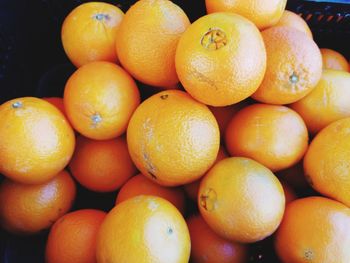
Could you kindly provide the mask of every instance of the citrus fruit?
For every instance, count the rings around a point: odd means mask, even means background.
[[[286,6],[287,0],[205,0],[206,8],[208,13],[219,12],[231,12],[236,13],[245,17],[255,23],[255,24],[259,29],[263,29],[274,25],[278,22],[281,17]]]
[[[109,212],[101,226],[97,240],[97,263],[122,262],[150,262],[187,263],[190,255],[190,239],[188,229],[185,221],[181,214],[171,203],[160,197],[148,196],[138,196],[120,203]]]
[[[312,187],[317,191],[326,196],[330,197],[343,203],[348,206],[350,206],[350,157],[350,118],[345,118],[332,123],[318,133],[311,143],[307,152],[304,158],[304,165],[305,175]]]
[[[206,222],[217,234],[226,239],[239,242],[250,243],[261,240],[272,234],[278,227],[282,219],[285,206],[285,198],[282,186],[279,181],[269,169],[255,161],[247,158],[239,157],[232,157],[222,160],[214,165],[201,182],[198,197],[198,204],[200,212]]]
[[[73,9],[65,19],[62,27],[61,36],[63,47],[68,57],[75,66],[79,67],[90,62],[97,61],[104,61],[117,62],[117,55],[115,50],[116,36],[117,31],[124,14],[118,7],[107,3],[95,2],[88,3],[84,3]]]
[[[350,253],[349,249],[350,243],[350,212],[349,208],[338,202],[322,197],[310,197],[299,199],[287,205],[283,220],[276,235],[275,244],[278,255],[284,263],[302,263],[306,262],[321,263],[345,263],[350,262]]]
[[[186,184],[184,185],[184,189],[189,198],[193,200],[193,201],[197,201],[198,194],[201,178],[200,179],[188,184]],[[220,146],[219,151],[218,153],[214,164],[228,157],[230,157],[223,146]]]
[[[58,108],[61,112],[61,113],[65,115],[65,111],[64,106],[63,98],[57,97],[46,97],[42,98],[42,99],[48,102]]]
[[[30,185],[19,183],[6,179],[0,184],[0,223],[3,228],[10,232],[18,234],[34,234],[48,228],[59,218],[69,211],[75,198],[76,193],[76,189],[74,181],[66,171],[62,171],[46,183],[34,185]]]
[[[214,116],[206,106],[196,101],[183,91],[175,90],[168,90],[156,94],[146,100],[137,108],[130,121],[127,131],[127,141],[130,154],[132,159],[137,167],[142,173],[161,185],[170,186],[175,186],[189,183],[198,179],[209,169],[214,162],[218,152],[220,140],[219,129]]]
[[[267,55],[267,62],[266,73],[259,89],[251,96],[255,99],[261,102],[272,104],[286,104],[295,102],[302,98],[312,91],[317,84],[321,77],[322,71],[322,58],[319,49],[314,41],[304,33],[294,28],[278,26],[270,28],[262,32],[262,35],[265,43]]]
[[[73,127],[80,133],[86,137],[98,140],[108,140],[119,136],[125,132],[130,118],[140,101],[140,95],[136,84],[129,74],[120,67],[114,64],[107,62],[92,62],[80,68],[69,78],[64,91],[64,102],[66,113]]]
[[[303,18],[295,13],[287,10],[286,9],[283,13],[281,18],[275,26],[286,26],[294,28],[306,34],[311,38],[313,38],[312,32],[310,29],[310,28]]]
[[[65,215],[55,222],[50,231],[46,246],[46,263],[96,263],[96,242],[98,231],[106,215],[104,211],[89,209],[85,209],[72,212]]]
[[[321,48],[320,50],[322,55],[323,63],[323,68],[326,69],[330,69],[346,71],[350,71],[350,68],[348,62],[344,56],[340,53],[334,50],[325,48]]]
[[[177,73],[181,83],[189,94],[197,100],[205,104],[213,106],[227,106],[244,100],[256,91],[263,79],[266,66],[266,53],[263,41],[260,32],[253,23],[239,15],[231,13],[214,13],[200,18],[191,25],[181,37],[177,47],[175,60]]]
[[[130,157],[127,146],[125,137],[122,136],[115,139],[98,141],[79,136],[77,140],[76,148],[72,159],[69,165],[70,170],[75,179],[83,186],[90,190],[100,192],[107,192],[114,191],[120,188],[129,178],[137,173],[137,170]]]
[[[300,100],[290,105],[292,109],[298,112],[304,120],[309,132],[315,134],[331,123],[342,118],[350,117],[350,73],[336,70],[324,70],[321,79],[313,91]]]
[[[182,34],[190,24],[189,19],[181,8],[170,1],[166,0],[139,0],[126,12],[117,34],[118,41],[116,43],[116,47],[119,59],[124,68],[134,77],[140,81],[149,85],[161,87],[166,87],[175,85],[178,81],[178,79],[175,68],[175,52],[179,39]]]
[[[286,205],[293,201],[297,199],[296,193],[294,191],[285,181],[280,181],[281,184],[283,188],[285,196],[285,199]]]
[[[183,215],[185,211],[185,197],[183,189],[178,187],[174,188],[166,187],[160,185],[152,181],[141,174],[140,174],[133,177],[125,183],[118,193],[116,201],[116,205],[126,200],[139,195],[149,195],[161,197],[167,200],[173,204]]]
[[[245,108],[240,111],[233,117],[226,130],[226,145],[231,156],[242,156],[251,158],[261,163],[273,171],[285,169],[299,162],[307,149],[308,143],[308,134],[307,129],[301,117],[294,111],[285,106],[277,105],[255,104]]]
[[[12,180],[23,183],[30,184],[39,184],[47,181],[52,178],[66,166],[72,157],[75,145],[75,138],[73,130],[62,113],[56,107],[41,99],[30,97],[24,97],[11,100],[6,102],[0,106],[0,172]]]
[[[190,235],[191,241],[191,262],[198,263],[242,263],[246,262],[247,258],[247,246],[231,241],[226,240],[222,238],[212,231],[210,227],[208,226],[200,215],[196,215],[187,219],[187,223]]]

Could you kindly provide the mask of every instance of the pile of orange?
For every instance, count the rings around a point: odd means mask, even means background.
[[[331,49],[319,49],[306,22],[298,15],[285,10],[287,0],[204,0],[208,14],[191,23],[183,10],[170,0],[139,0],[125,14],[116,6],[100,2],[81,4],[67,16],[62,26],[62,43],[67,56],[77,68],[67,81],[62,98],[15,98],[0,105],[0,173],[7,177],[0,183],[0,225],[5,230],[18,235],[27,235],[49,230],[45,256],[48,263],[86,263],[139,262],[152,263],[221,262],[249,262],[249,243],[258,243],[272,235],[275,252],[281,261],[287,263],[350,263],[350,81],[349,64],[345,57]],[[107,211],[88,209],[73,211],[77,185],[103,195],[108,192],[115,192],[115,207]],[[138,87],[139,82],[155,87],[151,95],[146,86]],[[301,198],[297,195],[308,188],[307,195]]]

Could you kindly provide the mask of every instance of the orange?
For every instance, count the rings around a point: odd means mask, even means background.
[[[90,62],[97,61],[104,61],[117,62],[117,54],[115,50],[115,45],[117,38],[116,33],[124,15],[122,11],[117,7],[111,4],[94,2],[82,4],[71,11],[69,15],[66,17],[62,26],[61,36],[64,49],[68,57],[75,66],[79,67]]]
[[[278,22],[281,17],[286,6],[287,0],[205,0],[206,8],[208,13],[221,12],[231,12],[236,13],[245,17],[253,22],[259,29],[263,29],[274,25]]]
[[[279,256],[284,263],[302,263],[306,262],[319,263],[345,263],[350,262],[350,209],[338,202],[322,197],[309,197],[294,201],[287,206],[283,220],[276,235],[275,244],[276,249]]]
[[[277,228],[282,220],[285,204],[285,198],[282,186],[279,181],[270,170],[257,162],[248,158],[238,157],[233,157],[222,160],[213,166],[213,167],[201,181],[198,197],[198,204],[200,212],[206,222],[217,234],[226,239],[239,242],[250,243],[261,240],[272,234]]]
[[[74,181],[66,171],[62,171],[49,181],[43,184],[29,185],[18,183],[5,179],[0,186],[0,223],[3,228],[10,232],[18,234],[33,234],[48,228],[59,218],[69,211],[75,198],[76,193],[76,189]]]
[[[182,34],[190,24],[189,19],[181,8],[170,1],[166,0],[139,0],[126,12],[117,34],[118,41],[116,43],[116,48],[120,61],[123,66],[133,77],[146,84],[165,88],[166,87],[175,85],[178,81],[178,79],[175,68],[175,52],[179,39]]]
[[[130,118],[132,114],[140,102],[140,95],[135,82],[121,67],[108,62],[92,62],[80,68],[69,78],[64,91],[64,102],[66,113],[73,127],[80,133],[86,137],[98,140],[108,140],[119,136],[125,132]]]
[[[191,216],[187,221],[188,228],[190,233],[191,241],[191,262],[196,263],[243,263],[247,261],[247,247],[241,244],[223,239],[214,232],[213,232],[200,215]]]
[[[46,97],[42,98],[42,99],[48,102],[58,108],[63,115],[65,115],[65,111],[64,106],[63,98],[57,97]]]
[[[348,62],[344,56],[340,53],[334,50],[325,48],[321,48],[320,50],[322,55],[323,63],[323,68],[326,69],[330,69],[346,71],[350,72],[350,68]]]
[[[302,98],[312,91],[317,84],[321,77],[322,71],[322,59],[321,54],[315,42],[307,35],[294,28],[285,26],[283,27],[273,27],[262,32],[266,48],[267,56],[267,67],[263,82],[257,91],[253,94],[253,98],[261,102],[272,104],[286,104],[295,102]]]
[[[343,203],[348,206],[350,206],[350,141],[350,118],[346,118],[334,122],[319,132],[310,145],[304,159],[304,166],[305,174],[311,186],[317,191],[326,196],[330,197]]]
[[[46,263],[96,263],[96,242],[98,231],[106,215],[106,213],[102,211],[90,209],[85,209],[72,212],[65,215],[55,222],[50,231],[46,246]]]
[[[208,107],[214,115],[218,123],[221,137],[224,137],[225,131],[227,127],[228,124],[234,115],[245,106],[246,106],[250,103],[246,101],[241,101],[243,102],[232,105],[224,107],[214,107],[210,106]]]
[[[253,23],[246,19],[238,15],[229,13],[216,13],[201,17],[191,25],[181,37],[176,52],[175,60],[177,73],[180,80],[186,91],[197,100],[203,103],[213,106],[227,106],[244,100],[256,91],[263,79],[266,66],[266,53],[262,37],[259,31]]]
[[[309,187],[309,185],[305,178],[303,166],[303,160],[301,160],[301,161],[289,168],[282,170],[277,173],[277,176],[294,188],[300,190],[304,190]]]
[[[314,90],[305,97],[289,106],[293,109],[298,112],[304,120],[310,133],[316,134],[318,132],[323,128],[335,121],[343,118],[350,117],[350,73],[342,71],[332,70],[324,70],[321,79]]]
[[[307,129],[301,117],[295,112],[287,107],[278,105],[254,104],[243,109],[235,115],[229,124],[226,131],[226,145],[231,156],[242,156],[251,158],[261,163],[273,171],[278,171],[292,166],[302,159],[308,145],[308,134]]]
[[[214,162],[219,149],[220,139],[219,129],[214,116],[206,106],[196,101],[183,91],[175,90],[168,90],[156,94],[146,100],[137,108],[130,121],[127,131],[127,141],[130,154],[132,159],[137,167],[142,173],[161,185],[168,186],[176,186],[192,182],[200,178],[211,166]]]
[[[93,140],[79,136],[77,139],[77,143],[74,155],[69,165],[70,170],[75,179],[83,186],[90,190],[100,192],[107,192],[114,191],[120,188],[129,178],[137,173],[137,170],[132,161],[129,154],[125,138],[124,136],[109,140],[99,141]]]
[[[152,181],[141,174],[140,174],[133,177],[123,185],[118,194],[116,201],[116,205],[126,200],[139,195],[149,195],[161,197],[165,199],[171,203],[184,215],[185,209],[185,197],[184,192],[182,188],[168,188],[160,185]]]
[[[41,99],[29,97],[24,97],[11,100],[6,102],[0,106],[0,172],[12,180],[23,183],[30,184],[39,184],[47,181],[51,179],[66,166],[72,157],[75,145],[75,137],[74,132],[64,116],[56,107]]]
[[[297,197],[293,189],[284,181],[280,181],[284,191],[285,197],[286,205],[293,201],[297,199]]]
[[[187,263],[190,255],[190,238],[186,222],[180,213],[171,203],[160,197],[148,196],[138,196],[127,200],[119,204],[108,213],[100,229],[97,240],[97,263],[122,262],[155,262],[178,263]]]
[[[312,32],[310,29],[310,28],[303,18],[295,13],[291,12],[292,11],[285,10],[281,18],[275,26],[286,26],[294,28],[306,34],[311,38],[313,38]]]
[[[188,184],[184,185],[184,189],[189,198],[193,200],[193,201],[197,201],[197,199],[200,183],[201,179],[200,179]],[[230,157],[223,146],[220,146],[219,151],[218,153],[214,164],[228,157]]]

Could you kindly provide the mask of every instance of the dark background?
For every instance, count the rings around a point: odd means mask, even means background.
[[[0,103],[12,98],[26,96],[61,96],[66,80],[75,69],[68,60],[64,53],[60,39],[60,31],[62,23],[65,17],[73,8],[86,1],[76,0],[0,0]],[[298,13],[302,13],[304,18],[307,18],[316,42],[321,47],[332,48],[339,51],[350,59],[350,0],[345,4],[315,3],[311,1],[289,0],[287,8]],[[0,228],[0,263],[20,263],[24,262],[35,263],[44,262],[43,255],[47,232],[31,237],[18,237],[5,233]],[[116,193],[102,194],[92,193],[78,186],[78,198],[73,209],[90,208],[99,208],[108,211],[113,205]],[[272,239],[270,238],[262,242],[252,245],[250,251],[251,255],[249,262],[274,263],[278,261],[272,253]],[[174,0],[174,2],[182,7],[192,21],[205,14],[204,0]],[[106,2],[117,4],[124,12],[137,0],[117,0]],[[325,16],[319,20],[321,15]],[[192,203],[192,208],[196,206]]]

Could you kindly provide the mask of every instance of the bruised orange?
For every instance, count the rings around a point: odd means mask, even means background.
[[[127,146],[125,137],[123,136],[109,140],[98,141],[79,136],[77,139],[77,145],[72,159],[69,165],[70,170],[75,179],[83,186],[90,190],[100,192],[108,192],[117,190],[131,177],[137,173],[137,170],[130,157]]]
[[[68,57],[75,66],[79,67],[93,61],[104,61],[117,62],[117,54],[115,50],[115,44],[117,39],[116,34],[120,23],[124,15],[122,11],[116,6],[107,3],[97,2],[83,3],[71,11],[69,15],[65,19],[62,28],[61,35],[63,47]]]
[[[191,23],[182,9],[171,1],[165,0],[140,0],[130,7],[122,21],[119,29],[117,33],[116,49],[121,63],[126,70],[135,78],[140,81],[149,85],[165,88],[176,84],[178,80],[175,68],[175,52],[179,39],[182,34]]]
[[[135,82],[127,72],[117,65],[107,62],[93,62],[79,68],[69,79],[66,84],[64,92],[64,104],[67,115],[73,127],[80,133],[86,137],[98,140],[106,140],[118,137],[125,132],[130,118],[136,108],[140,102],[140,95]]]
[[[55,222],[50,231],[46,246],[46,263],[96,263],[96,240],[99,229],[106,215],[103,211],[91,209],[85,209],[72,212],[65,215]]]
[[[29,185],[18,183],[5,179],[0,186],[0,223],[3,228],[10,232],[17,234],[35,234],[50,227],[55,221],[68,212],[72,205],[76,194],[76,187],[74,181],[66,171],[62,171],[46,183],[34,185]]]
[[[168,186],[176,186],[192,182],[200,178],[211,166],[214,162],[219,149],[220,139],[219,128],[214,116],[206,106],[196,101],[183,91],[175,90],[168,90],[156,94],[147,99],[137,108],[130,121],[127,131],[127,141],[130,154],[132,159],[137,167],[142,173],[161,185]]]
[[[261,240],[274,233],[281,221],[283,216],[285,205],[285,198],[282,186],[277,178],[268,168],[253,160],[241,157],[232,157],[222,160],[214,165],[202,180],[200,186],[198,197],[198,204],[200,212],[207,224],[220,236],[229,240],[246,243],[251,243]]]
[[[208,13],[219,12],[231,12],[236,13],[245,17],[255,23],[256,26],[260,29],[264,29],[272,26],[276,24],[280,19],[286,6],[287,0],[205,0],[206,8]]]
[[[185,211],[185,197],[183,189],[176,187],[171,188],[162,186],[152,181],[141,174],[140,174],[133,177],[125,183],[118,193],[116,201],[116,205],[126,200],[139,195],[149,195],[161,197],[167,200],[173,204],[183,215]]]
[[[200,215],[196,215],[187,219],[187,223],[190,235],[191,241],[191,262],[196,263],[242,263],[246,262],[247,258],[247,248],[245,245],[235,242],[226,240],[219,236],[208,226]]]
[[[277,232],[275,242],[276,251],[283,263],[302,263],[306,262],[321,263],[345,263],[350,262],[350,253],[349,249],[350,243],[350,209],[342,204],[338,202],[322,197],[310,197],[299,199],[287,205],[283,220]]]
[[[65,168],[72,157],[75,145],[75,136],[73,130],[64,116],[57,108],[44,100],[32,97],[25,97],[11,100],[6,102],[0,106],[0,172],[12,180],[23,183],[30,184],[38,184],[43,183],[51,179],[58,173]]]
[[[188,263],[190,255],[190,237],[186,223],[180,212],[169,202],[162,198],[153,196],[138,196],[120,203],[109,212],[101,226],[97,240],[97,263],[124,262],[155,262],[178,263]]]
[[[197,100],[205,104],[213,106],[227,106],[241,101],[247,98],[255,92],[261,83],[265,74],[266,64],[266,53],[262,37],[259,31],[253,23],[241,16],[231,13],[214,13],[200,18],[191,25],[181,37],[176,52],[175,60],[177,73],[181,83],[189,94]]]

